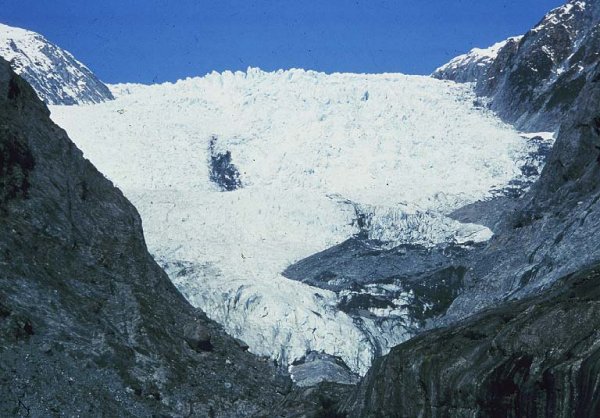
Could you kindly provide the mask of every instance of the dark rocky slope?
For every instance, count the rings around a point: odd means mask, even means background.
[[[477,81],[477,93],[490,99],[490,107],[507,121],[522,129],[535,131],[540,130],[553,130],[559,127],[562,114],[569,109],[582,93],[585,82],[597,62],[600,51],[600,3],[593,1],[571,0],[564,6],[552,10],[531,30],[519,40],[515,39],[509,40],[504,47],[500,49],[495,59],[482,61],[484,69],[474,73],[468,60],[463,60],[462,69],[452,65],[452,79],[459,81]],[[439,78],[448,78],[444,72],[438,72],[433,75]]]
[[[553,123],[561,123],[557,141],[539,180],[496,225],[495,230],[496,234],[466,275],[465,282],[466,291],[453,304],[449,312],[451,318],[462,317],[499,300],[524,297],[547,287],[562,276],[575,272],[587,265],[600,262],[600,137],[600,55],[583,75],[584,87],[561,117],[556,117]],[[559,81],[550,85],[549,95],[563,89]]]
[[[589,417],[600,416],[600,266],[566,278],[549,291],[540,296],[506,304],[501,307],[482,313],[455,327],[422,335],[393,349],[390,354],[377,360],[359,388],[343,408],[352,417]]]
[[[10,70],[8,63],[0,59],[0,416],[188,416],[211,417],[256,416],[282,400],[290,385],[290,379],[280,375],[271,365],[246,352],[243,345],[224,334],[218,326],[188,304],[147,252],[138,213],[122,194],[89,163],[61,129],[50,121],[48,111],[29,86]]]
[[[567,4],[552,11],[517,43],[504,48],[490,67],[485,77],[479,80],[477,89],[480,94],[492,97],[491,107],[502,117],[522,128],[533,130],[551,130],[558,127],[563,113],[568,111],[582,92],[586,81],[598,60],[600,48],[600,3],[593,1],[570,0]]]
[[[465,279],[467,290],[455,302],[450,310],[450,319],[462,317],[499,300],[522,297],[547,287],[558,278],[600,260],[600,249],[597,238],[600,231],[598,220],[600,131],[600,2],[573,0],[551,11],[518,42],[507,42],[477,82],[478,93],[490,97],[490,105],[505,120],[523,128],[553,131],[559,128],[558,139],[540,179],[524,197],[506,205],[506,211],[492,227],[496,235],[471,267]],[[457,211],[457,219],[478,222],[478,216],[485,219],[488,202]]]

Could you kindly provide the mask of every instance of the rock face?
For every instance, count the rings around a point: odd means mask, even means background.
[[[356,386],[325,382],[317,385],[317,386],[305,388],[301,387],[297,387],[287,395],[284,401],[274,409],[272,417],[293,418],[347,418],[347,414],[339,411],[341,404],[341,400],[347,398]]]
[[[64,132],[50,121],[48,111],[29,86],[10,70],[8,63],[0,59],[0,394],[0,416],[7,416],[185,416],[215,417],[256,416],[279,401],[289,389],[290,379],[279,375],[273,367],[245,351],[217,325],[187,303],[147,252],[138,213],[116,188],[86,160]],[[213,351],[191,350],[185,336],[193,338],[197,348],[209,339]],[[195,324],[194,329],[185,331],[188,324]]]
[[[289,368],[290,373],[297,386],[302,387],[311,387],[316,386],[322,382],[329,382],[350,385],[356,384],[359,380],[359,376],[351,372],[347,365],[340,359],[324,353],[318,353],[313,351],[308,353],[305,357],[299,361],[294,362]]]
[[[69,105],[78,104],[97,103],[113,99],[111,92],[87,67],[77,60],[68,52],[53,44],[37,33],[0,24],[0,56],[9,61],[15,72],[23,77],[34,89],[40,98],[48,104],[60,104]]]
[[[390,354],[375,361],[374,365],[360,386],[343,408],[352,417],[576,417],[592,417],[600,414],[600,294],[600,266],[594,269],[566,278],[552,290],[541,296],[507,304],[474,317],[459,326],[422,335],[393,349]]]
[[[188,324],[184,327],[184,338],[191,348],[197,351],[211,351],[213,348],[211,341],[211,335],[207,328],[203,325],[199,323],[196,322]]]
[[[517,202],[517,206],[496,225],[496,235],[467,274],[465,286],[468,290],[455,301],[449,311],[451,318],[463,317],[498,300],[523,297],[547,287],[563,276],[600,261],[600,243],[597,238],[600,233],[600,166],[598,159],[600,152],[600,131],[596,124],[600,115],[600,84],[596,81],[600,76],[600,66],[596,65],[593,70],[586,74],[581,92],[564,116],[555,120],[562,123],[555,145],[539,180],[524,197]],[[562,89],[562,84],[558,81],[548,93]]]
[[[457,58],[433,74],[435,77],[452,79],[456,81],[477,81],[476,89],[479,94],[491,99],[490,106],[502,117],[522,129],[531,130],[555,130],[559,125],[559,121],[563,113],[572,107],[576,100],[582,93],[585,82],[597,64],[600,47],[600,4],[595,1],[570,0],[567,4],[548,13],[541,22],[521,38],[510,41],[498,51],[494,59],[485,63],[483,72],[473,75],[472,60]]]
[[[496,111],[504,118],[520,127],[535,130],[553,130],[548,127],[557,128],[563,112],[568,111],[582,92],[586,80],[597,64],[600,47],[600,4],[595,1],[572,0],[565,5],[552,11],[535,27],[526,34],[517,45],[512,45],[502,50],[484,78],[479,81],[477,88],[480,94],[492,97],[492,109]]]
[[[510,42],[500,49],[496,57],[483,76],[477,80],[477,92],[490,98],[490,106],[506,120],[520,127],[550,131],[560,127],[557,140],[540,179],[523,198],[514,201],[502,216],[491,226],[496,234],[465,276],[465,292],[451,306],[447,320],[464,317],[497,301],[526,296],[548,286],[559,278],[600,260],[600,252],[596,237],[600,229],[597,219],[599,193],[598,168],[599,145],[600,69],[599,65],[600,5],[596,2],[572,1],[552,11],[518,42]],[[486,223],[475,216],[459,217],[461,221]]]

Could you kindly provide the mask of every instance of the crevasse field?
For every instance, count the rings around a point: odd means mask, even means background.
[[[456,222],[445,215],[462,206],[485,198],[517,176],[529,150],[527,143],[518,133],[486,111],[473,107],[475,98],[470,87],[424,77],[389,74],[376,75],[326,74],[300,70],[281,71],[270,73],[251,68],[245,73],[216,73],[171,84],[112,86],[118,100],[100,104],[51,108],[53,120],[65,129],[87,157],[121,189],[141,213],[148,247],[186,297],[234,335],[246,341],[254,353],[268,355],[284,363],[301,357],[310,349],[339,356],[356,372],[365,373],[373,357],[372,337],[387,350],[408,337],[402,322],[403,309],[372,313],[389,317],[385,326],[372,324],[368,336],[355,325],[352,318],[336,309],[337,294],[283,278],[281,272],[292,263],[341,242],[357,233],[356,208],[373,215],[369,236],[386,242],[389,247],[406,242],[430,246],[442,243],[488,240],[493,232],[482,226]],[[241,188],[224,192],[210,178],[211,155],[228,151],[239,172]]]

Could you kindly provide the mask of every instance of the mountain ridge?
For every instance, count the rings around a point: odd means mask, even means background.
[[[48,104],[57,104],[68,105],[98,103],[109,100],[114,98],[108,87],[101,82],[85,65],[80,62],[70,53],[52,43],[40,34],[27,30],[13,27],[0,23],[0,56],[11,63],[13,70],[27,80],[44,102]]]
[[[486,104],[504,120],[520,129],[534,131],[554,131],[558,129],[561,116],[575,101],[582,91],[585,79],[593,69],[596,56],[594,52],[600,48],[600,6],[595,1],[570,0],[564,5],[552,10],[542,18],[540,22],[520,38],[510,38],[508,42],[487,59],[478,61],[481,66],[476,73],[472,68],[472,62],[459,56],[431,75],[436,78],[476,83],[476,93],[485,99]]]

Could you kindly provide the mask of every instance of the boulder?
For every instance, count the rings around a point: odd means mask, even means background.
[[[184,330],[184,339],[192,349],[199,352],[206,351],[211,351],[213,348],[211,341],[211,335],[208,329],[203,325],[197,322],[193,322],[185,325]]]

